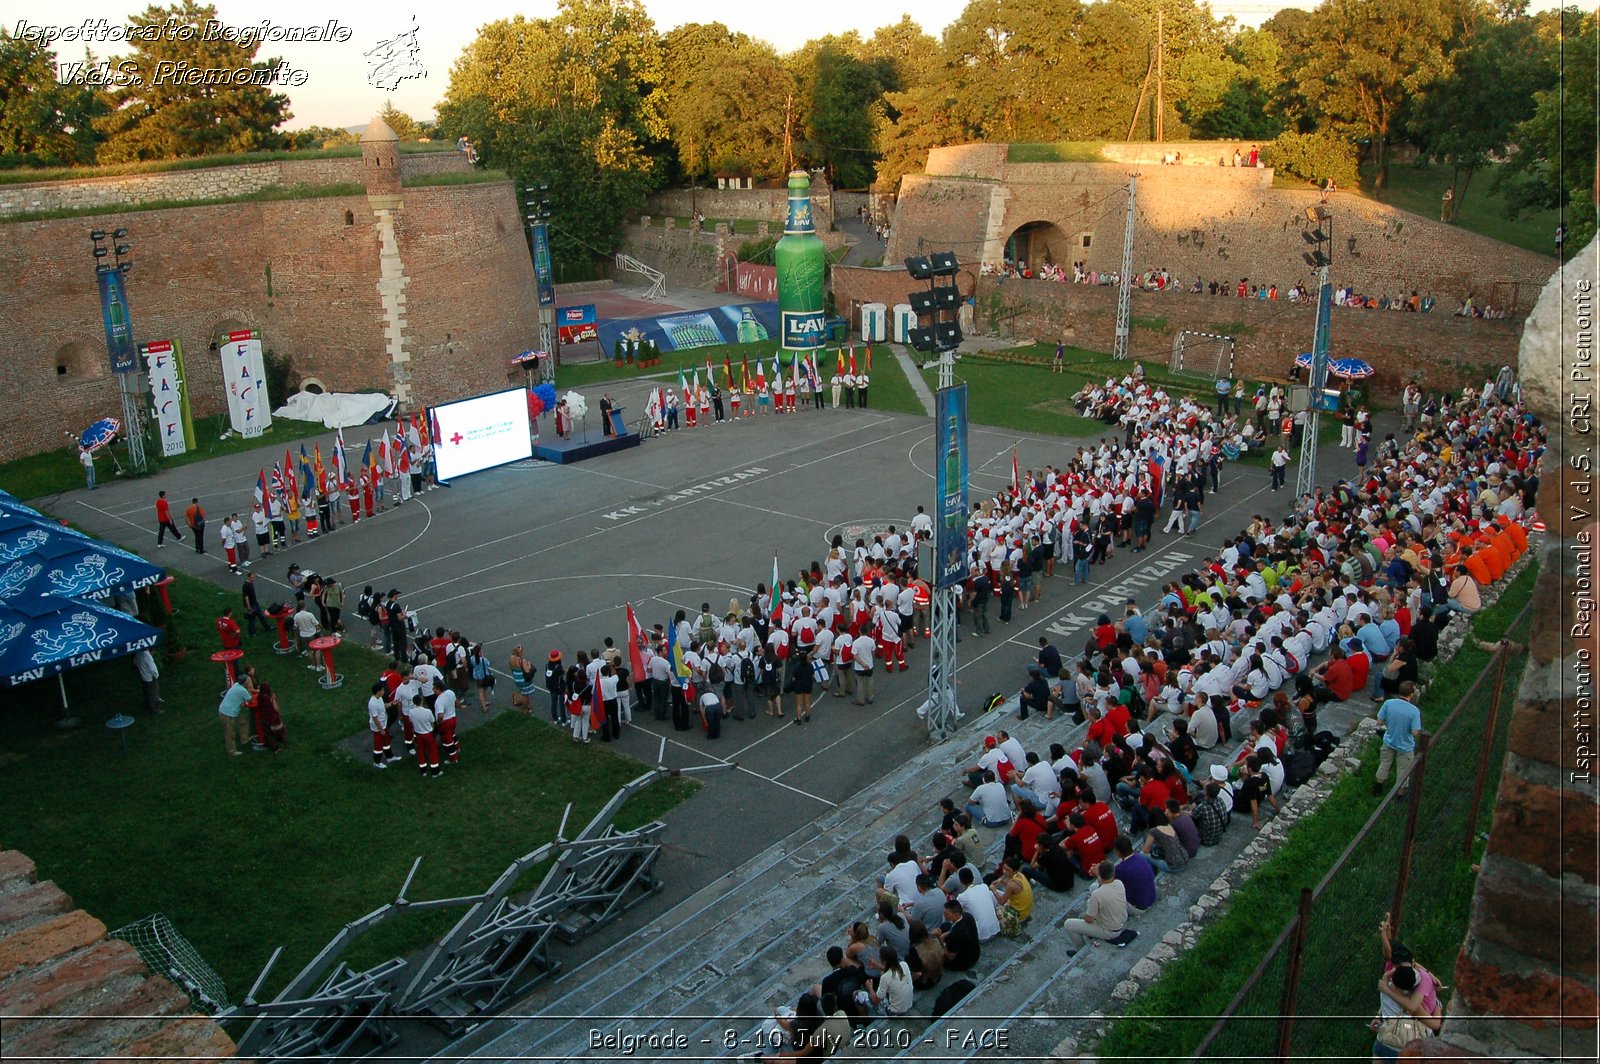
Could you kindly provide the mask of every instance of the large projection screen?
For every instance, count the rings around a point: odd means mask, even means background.
[[[434,449],[438,480],[444,481],[515,461],[531,458],[532,452],[527,396],[523,389],[517,388],[438,406],[432,410],[437,432]]]

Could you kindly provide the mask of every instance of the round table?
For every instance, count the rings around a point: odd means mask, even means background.
[[[273,646],[274,651],[281,656],[295,653],[296,649],[288,634],[287,626],[294,613],[292,608],[285,606],[277,609],[266,611],[266,616],[273,620],[276,624],[278,632],[278,640]]]
[[[226,676],[226,683],[225,690],[232,687],[236,681],[235,663],[244,656],[244,651],[239,648],[232,648],[217,651],[211,655],[211,661],[224,665]]]
[[[345,678],[335,672],[333,660],[333,650],[343,641],[339,635],[324,635],[312,639],[308,645],[312,652],[321,652],[323,656],[324,675],[319,678],[319,683],[325,691],[340,688]]]
[[[175,578],[171,575],[168,575],[153,585],[158,590],[165,609],[168,614],[175,614],[177,611],[171,605],[168,588],[173,583]]]

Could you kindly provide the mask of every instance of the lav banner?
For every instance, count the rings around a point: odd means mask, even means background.
[[[935,553],[935,587],[944,588],[962,584],[969,576],[967,527],[968,519],[968,492],[967,385],[962,384],[937,390],[936,398],[937,447]]]
[[[141,346],[149,378],[155,422],[164,458],[183,454],[189,449],[192,424],[182,378],[181,355],[176,341],[159,340]]]
[[[227,333],[220,345],[222,377],[226,387],[231,429],[246,439],[260,437],[271,424],[270,404],[266,389],[260,333],[252,329]]]
[[[97,272],[98,285],[108,352],[113,373],[120,374],[135,371],[140,365],[132,338],[132,329],[124,282],[124,275],[115,268]]]
[[[539,306],[544,307],[554,306],[555,296],[552,263],[547,226],[541,224],[533,226],[534,262]]]

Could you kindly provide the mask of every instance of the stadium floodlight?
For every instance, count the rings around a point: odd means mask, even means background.
[[[920,290],[909,293],[908,300],[914,314],[920,318],[934,315],[936,308],[934,290]]]
[[[954,351],[962,341],[962,335],[958,324],[951,322],[942,322],[934,325],[934,331],[937,349],[941,351]]]
[[[933,275],[932,265],[927,257],[919,256],[915,256],[906,258],[905,264],[907,271],[914,280],[930,280]]]
[[[939,252],[931,255],[931,272],[934,277],[954,276],[958,271],[958,265],[957,260],[953,252]]]
[[[909,342],[914,349],[925,353],[932,353],[935,349],[934,329],[930,328],[918,327],[908,330]]]
[[[958,311],[961,301],[961,295],[959,289],[954,284],[935,287],[933,291],[935,307],[941,311]]]

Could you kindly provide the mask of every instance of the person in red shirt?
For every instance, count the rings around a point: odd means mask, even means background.
[[[1146,761],[1140,770],[1145,779],[1139,790],[1138,805],[1134,810],[1132,827],[1135,832],[1142,831],[1149,826],[1149,813],[1153,810],[1165,810],[1166,803],[1171,796],[1170,789],[1164,781],[1155,775],[1154,767]]]
[[[1103,840],[1114,840],[1118,832],[1118,828],[1114,813],[1109,805],[1103,802],[1093,801],[1085,808],[1084,813],[1087,824],[1095,829]],[[1109,849],[1110,841],[1106,844]]]
[[[1347,700],[1358,687],[1345,650],[1342,646],[1336,645],[1330,649],[1330,659],[1310,671],[1310,680],[1320,681],[1320,685],[1312,688],[1311,694],[1317,703]]]
[[[1075,812],[1069,817],[1074,832],[1062,844],[1081,873],[1099,866],[1110,846],[1095,829],[1088,825],[1082,813]]]
[[[1008,835],[1016,840],[1015,845],[1024,862],[1033,863],[1040,838],[1047,833],[1048,826],[1031,801],[1022,798],[1018,803],[1018,816]],[[1008,839],[1007,849],[1014,845]]]
[[[1350,666],[1355,691],[1365,690],[1370,676],[1371,661],[1368,655],[1361,645],[1352,640],[1353,645],[1347,648],[1347,655],[1346,660]]]
[[[1102,748],[1109,748],[1117,736],[1114,726],[1105,714],[1103,707],[1090,706],[1088,710],[1091,720],[1085,738],[1086,743],[1097,743]]]
[[[241,649],[241,630],[239,625],[232,615],[233,611],[232,607],[226,607],[216,622],[216,626],[223,650]]]
[[[1116,630],[1108,615],[1101,614],[1094,632],[1094,636],[1098,645],[1102,651],[1116,644],[1117,635]]]
[[[1118,738],[1129,733],[1131,724],[1131,713],[1127,705],[1119,701],[1106,708],[1105,713],[1105,719],[1112,730],[1112,739]]]
[[[166,491],[159,491],[155,506],[158,523],[158,547],[164,547],[164,537],[170,531],[176,542],[182,542],[183,538],[173,521],[169,502],[166,497]]]

